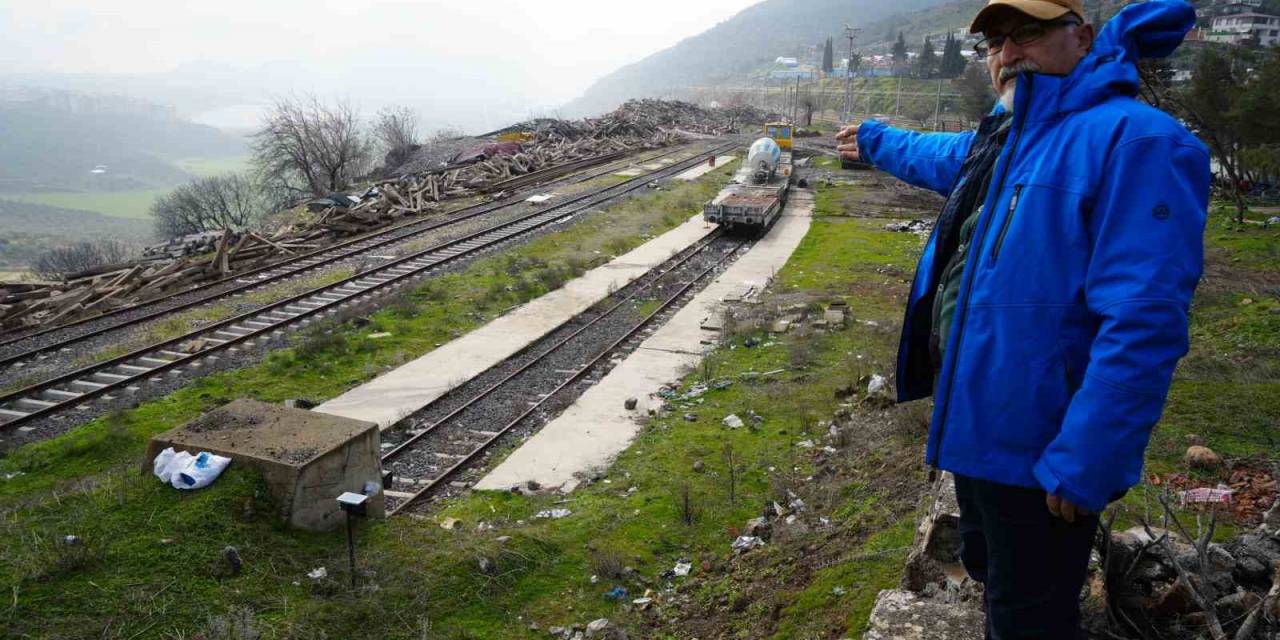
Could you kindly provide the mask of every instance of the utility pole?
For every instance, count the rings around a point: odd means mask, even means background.
[[[845,31],[845,36],[849,41],[848,55],[846,67],[846,85],[843,106],[844,120],[848,121],[852,117],[853,101],[853,92],[852,88],[853,70],[854,40],[861,29],[852,28],[850,25],[846,24]]]
[[[938,131],[940,127],[940,123],[939,121],[941,109],[941,101],[943,80],[939,78],[938,83],[937,94],[935,106],[934,121],[934,131]]]
[[[796,78],[794,102],[793,101],[792,117],[791,122],[793,126],[798,122],[798,118],[800,97],[800,76],[797,72]]]

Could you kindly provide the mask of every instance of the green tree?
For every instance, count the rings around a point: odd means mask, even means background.
[[[967,62],[962,54],[960,41],[954,37],[954,34],[948,33],[939,67],[939,76],[945,78],[955,78],[959,76],[964,72]]]
[[[1201,50],[1193,69],[1191,81],[1184,86],[1174,86],[1169,80],[1172,74],[1161,65],[1145,65],[1141,68],[1143,83],[1142,97],[1153,105],[1164,109],[1183,121],[1205,142],[1217,162],[1225,182],[1224,192],[1232,198],[1237,209],[1236,220],[1242,223],[1247,206],[1241,184],[1247,178],[1265,175],[1272,164],[1272,148],[1280,147],[1280,125],[1273,116],[1280,107],[1280,50],[1272,50],[1255,59],[1256,54],[1240,48],[1226,49],[1206,48]]]
[[[958,79],[953,81],[953,85],[961,96],[960,112],[966,117],[972,120],[980,120],[988,114],[993,107],[996,96],[992,88],[989,75],[983,65],[977,64],[968,64]]]
[[[930,38],[926,37],[917,61],[917,76],[924,79],[933,78],[937,72],[939,61]]]
[[[892,57],[895,65],[895,69],[899,71],[905,67],[909,58],[907,47],[903,33],[900,30],[897,40],[893,46],[892,51]]]
[[[823,52],[822,67],[823,72],[829,74],[834,71],[834,57],[833,42],[832,38],[828,38],[825,43]]]

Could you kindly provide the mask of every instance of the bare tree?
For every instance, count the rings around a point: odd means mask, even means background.
[[[55,248],[38,257],[34,262],[31,270],[40,278],[46,280],[58,280],[82,272],[100,267],[124,262],[130,254],[129,246],[119,241],[107,240],[105,241],[88,241]]]
[[[193,233],[228,228],[242,229],[256,223],[275,204],[264,189],[246,174],[227,174],[225,175],[199,179],[179,187],[155,201],[150,210],[157,234],[164,238],[174,238]]]
[[[280,98],[264,120],[262,128],[252,137],[254,161],[268,187],[300,196],[322,196],[345,188],[368,169],[371,154],[368,143],[362,136],[358,111],[347,102],[322,103],[314,96]]]
[[[402,165],[408,161],[414,147],[419,143],[419,123],[417,114],[406,106],[396,108],[385,108],[379,112],[373,126],[372,135],[384,157],[384,166],[389,170]]]
[[[821,94],[815,96],[811,91],[807,90],[800,96],[799,101],[800,109],[803,115],[805,126],[812,126],[814,111],[821,111]]]

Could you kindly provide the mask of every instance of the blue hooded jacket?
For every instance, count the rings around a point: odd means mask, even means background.
[[[1012,128],[999,156],[970,247],[942,363],[936,381],[926,339],[941,256],[937,228],[922,254],[908,303],[898,361],[898,401],[936,396],[926,456],[928,464],[960,474],[1011,485],[1040,488],[1097,512],[1139,480],[1148,436],[1160,417],[1176,363],[1188,350],[1188,308],[1202,270],[1204,230],[1210,181],[1209,156],[1204,146],[1170,116],[1137,100],[1139,59],[1169,56],[1195,22],[1194,8],[1179,0],[1155,0],[1125,7],[1104,26],[1089,54],[1065,77],[1026,73],[1018,78]],[[968,178],[962,168],[977,134],[913,133],[868,120],[857,132],[862,158],[909,183],[949,196]]]

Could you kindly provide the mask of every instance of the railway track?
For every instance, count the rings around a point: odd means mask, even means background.
[[[299,278],[309,273],[366,255],[415,238],[469,221],[505,208],[521,204],[535,190],[526,190],[495,202],[472,205],[451,213],[446,220],[419,220],[398,224],[279,262],[208,283],[200,288],[208,292],[177,304],[165,304],[172,298],[188,294],[190,290],[179,292],[165,298],[132,304],[110,312],[0,341],[0,370],[47,357],[54,352],[66,352],[75,346],[108,333],[138,326],[156,319]],[[603,158],[590,158],[513,179],[503,190],[525,186],[535,181],[535,177],[553,179],[565,173],[619,160],[617,153]],[[604,176],[618,169],[612,166],[604,170],[587,173],[567,183],[573,184]],[[638,163],[653,162],[688,149],[684,146],[634,161]],[[24,343],[38,342],[33,347],[22,347]]]
[[[615,355],[634,348],[693,295],[708,278],[747,245],[749,241],[729,238],[719,231],[677,256],[522,352],[441,398],[401,423],[407,427],[388,432],[388,440],[404,437],[382,457],[383,468],[391,472],[391,485],[385,490],[389,515],[395,514],[436,491],[458,473],[488,451],[490,447],[512,431],[553,413],[579,394],[572,388],[589,375],[602,375]],[[651,312],[643,313],[645,303],[656,305]]]
[[[0,397],[0,438],[17,430],[34,431],[33,423],[96,399],[112,401],[126,395],[145,395],[144,384],[163,382],[162,375],[185,374],[236,350],[252,347],[258,342],[280,339],[284,334],[313,322],[369,306],[381,298],[436,271],[536,231],[645,186],[653,180],[669,177],[703,162],[709,156],[736,146],[727,142],[685,160],[611,186],[568,199],[560,203],[421,250],[331,284],[304,292],[161,342],[32,385]]]

